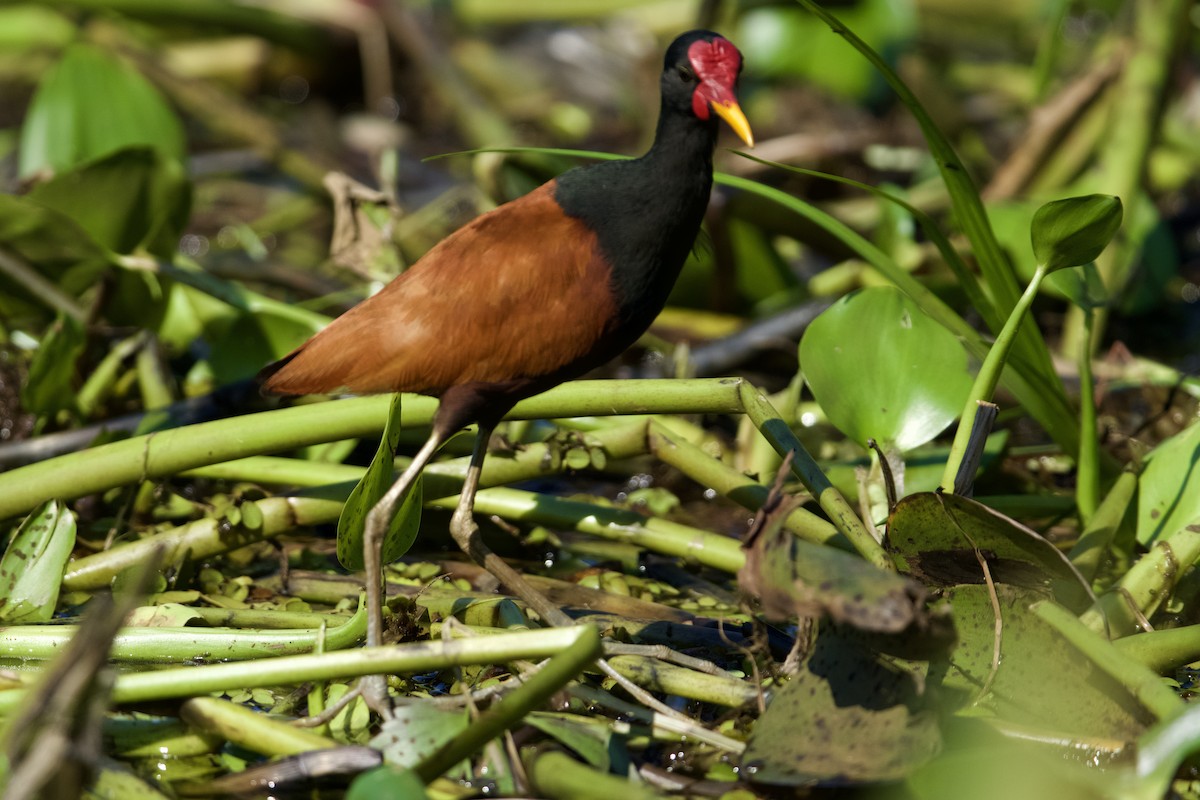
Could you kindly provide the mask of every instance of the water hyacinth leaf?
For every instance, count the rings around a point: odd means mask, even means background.
[[[1200,471],[1196,468],[1200,457],[1200,424],[1194,423],[1157,446],[1147,457],[1147,465],[1139,482],[1137,533],[1138,541],[1146,545],[1167,537],[1189,525],[1200,521]]]
[[[460,735],[470,722],[466,709],[444,709],[427,702],[399,703],[393,710],[393,719],[384,723],[378,735],[371,740],[371,745],[382,752],[386,763],[395,767],[409,768],[414,767],[445,744]]]
[[[988,690],[978,701],[1007,722],[1035,726],[1050,735],[1111,738],[1130,743],[1155,721],[1153,715],[1130,692],[1064,639],[1062,635],[1032,612],[1031,606],[1045,595],[1030,589],[999,583],[993,587],[1000,607],[999,662],[993,661],[997,638],[996,612],[988,585],[966,584],[947,589],[943,596],[951,605],[959,639],[942,687],[959,694],[963,704],[975,702],[982,686]]]
[[[987,583],[1008,584],[1051,593],[1058,602],[1081,613],[1094,599],[1087,584],[1061,551],[1039,534],[975,500],[945,493],[923,493],[907,496],[897,504],[889,518],[885,545],[901,569],[931,587]],[[985,576],[980,559],[986,559],[989,571]]]
[[[68,217],[24,198],[0,194],[0,247],[31,267],[40,276],[72,298],[95,286],[100,274],[111,264],[111,256],[105,248],[99,246],[81,227]],[[45,296],[9,275],[0,275],[0,316],[13,319],[44,312],[47,307],[54,307]]]
[[[356,570],[363,568],[363,538],[366,516],[392,485],[394,477],[393,460],[401,429],[401,395],[396,393],[391,402],[387,423],[378,449],[364,476],[352,491],[345,504],[338,522],[337,541],[337,552],[339,560],[347,569]],[[403,555],[411,546],[419,529],[422,492],[421,478],[411,488],[408,495],[391,521],[383,545],[381,563],[387,564]]]
[[[42,416],[52,415],[73,405],[75,397],[73,387],[76,361],[83,352],[86,344],[86,334],[81,321],[69,315],[59,314],[43,338],[30,366],[28,379],[21,389],[21,401],[26,410]]]
[[[142,247],[161,258],[168,258],[177,250],[179,238],[189,218],[191,202],[191,188],[184,169],[176,159],[164,157],[156,148],[141,145],[123,148],[59,173],[51,179],[36,185],[29,191],[29,199],[69,216],[85,229],[97,243],[116,253],[129,254]]]
[[[822,626],[811,654],[795,676],[777,692],[764,714],[756,722],[741,763],[743,779],[775,785],[809,785],[824,781],[876,782],[899,779],[934,756],[942,746],[937,718],[925,689],[928,664],[881,657],[856,637],[835,626]]]
[[[830,420],[840,431],[864,446],[869,437],[906,451],[933,439],[959,414],[971,386],[967,355],[959,339],[926,315],[908,296],[893,287],[875,287],[846,295],[814,320],[802,338],[799,350],[800,364],[813,395]]]
[[[140,73],[124,62],[94,45],[78,42],[68,47],[60,61],[42,77],[22,127],[20,139],[19,174],[24,177],[45,170],[57,172],[129,145],[148,145],[179,161],[185,157],[185,141],[181,123],[161,95]]]
[[[1102,252],[1120,227],[1123,215],[1121,200],[1112,195],[1094,194],[1054,201],[1041,206],[1034,215],[1031,226],[1031,240],[1037,263],[1050,272],[1091,262]]]
[[[20,526],[0,560],[0,622],[11,624],[45,622],[52,618],[57,603],[62,575],[75,543],[76,523],[70,511],[59,501],[51,500],[36,508]]]

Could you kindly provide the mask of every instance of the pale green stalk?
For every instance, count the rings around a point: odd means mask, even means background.
[[[538,660],[556,655],[582,639],[600,641],[594,626],[585,625],[506,633],[471,639],[410,643],[381,647],[356,649],[318,655],[299,655],[253,661],[173,668],[153,671],[123,674],[117,677],[112,696],[113,702],[118,705],[178,699],[225,691],[230,688],[249,689],[380,674],[415,674],[459,666],[496,664],[520,660]],[[11,689],[0,692],[0,715],[11,713],[25,696],[25,689]]]
[[[792,470],[837,528],[867,561],[883,570],[894,572],[896,567],[891,558],[867,529],[838,489],[834,487],[803,445],[771,405],[764,394],[747,383],[742,386],[742,404],[745,411],[762,434],[781,455],[793,453]]]
[[[943,491],[952,491],[960,465],[964,457],[980,402],[990,402],[998,384],[1010,351],[1027,312],[1037,294],[1041,284],[1048,272],[1044,265],[1039,265],[1025,291],[1018,300],[996,340],[983,362],[967,399],[946,464],[941,483]]]
[[[473,721],[467,729],[419,763],[413,770],[425,783],[429,783],[506,730],[519,724],[530,712],[544,705],[554,695],[600,657],[602,650],[601,638],[595,626],[584,624],[554,631],[572,631],[569,641],[564,641],[547,663],[530,676],[522,680],[521,685]],[[550,631],[536,631],[531,633],[501,634],[476,640],[453,640],[447,644],[460,642],[491,641],[506,636],[536,636]],[[509,658],[484,663],[493,663],[516,660]]]

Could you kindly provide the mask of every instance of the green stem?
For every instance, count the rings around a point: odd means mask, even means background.
[[[1135,562],[1116,584],[1097,599],[1094,605],[1080,617],[1082,623],[1093,630],[1113,638],[1133,634],[1141,628],[1141,620],[1151,615],[1170,597],[1183,573],[1200,558],[1200,530],[1192,530],[1192,525],[1156,542],[1151,549]]]
[[[117,343],[92,371],[76,395],[76,405],[85,420],[91,416],[111,390],[126,359],[143,347],[147,346],[153,337],[149,331],[142,331]]]
[[[193,468],[239,458],[333,441],[380,435],[391,396],[373,396],[326,403],[309,404],[161,431],[38,462],[0,474],[0,520],[21,514],[51,498],[71,499],[139,481],[163,479]],[[560,416],[665,413],[740,413],[739,379],[705,379],[699,380],[586,381],[565,384],[519,404],[507,419],[542,419]],[[424,396],[405,397],[403,419],[405,427],[429,424],[438,401]]]
[[[599,636],[592,625],[505,633],[471,639],[412,643],[381,647],[356,649],[318,655],[289,656],[255,661],[173,668],[155,671],[123,674],[117,677],[112,696],[114,704],[128,704],[178,699],[224,691],[230,688],[248,689],[389,673],[414,674],[458,666],[485,665],[547,658],[558,654],[582,638]],[[0,691],[0,715],[10,714],[26,694],[24,688]]]
[[[770,489],[676,435],[659,422],[652,422],[648,429],[648,439],[650,452],[665,463],[678,469],[694,481],[717,492],[750,511],[757,511],[767,499]],[[798,507],[791,512],[784,522],[786,528],[805,540],[820,544],[832,543],[842,547],[849,547],[848,541],[841,536],[833,524],[802,507]]]
[[[48,308],[81,322],[85,321],[86,316],[76,299],[59,288],[57,284],[46,278],[36,269],[6,249],[0,249],[0,274],[22,288]]]
[[[675,556],[730,573],[736,573],[745,561],[738,539],[657,518],[648,518],[638,513],[507,488],[495,488],[478,492],[475,506],[479,512],[513,520],[535,522],[543,525],[564,527],[606,539],[628,542],[662,554]],[[430,504],[448,509],[455,508],[457,498],[443,498]]]
[[[118,662],[158,661],[179,663],[213,659],[240,661],[311,652],[323,635],[326,650],[343,650],[361,640],[366,631],[366,611],[362,601],[355,616],[324,634],[319,630],[224,630],[184,627],[127,627],[120,629],[111,646],[109,659]],[[77,632],[78,626],[25,625],[0,628],[0,657],[25,659],[50,659],[61,653]]]
[[[1130,782],[1121,795],[1129,800],[1154,800],[1171,795],[1171,785],[1184,761],[1200,748],[1200,708],[1194,705],[1172,719],[1149,730],[1137,741],[1136,748],[1137,753],[1136,772],[1139,779],[1137,783]]]
[[[1089,629],[1069,611],[1051,601],[1040,601],[1032,606],[1033,611],[1045,622],[1061,634],[1066,641],[1086,656],[1092,665],[1111,677],[1134,697],[1153,715],[1160,720],[1173,718],[1184,708],[1182,701],[1162,680],[1159,675],[1122,653],[1115,645]]]
[[[263,520],[256,529],[222,527],[219,520],[208,518],[78,559],[70,564],[62,581],[66,590],[95,590],[107,586],[116,574],[162,550],[170,563],[179,558],[202,559],[303,526],[336,522],[350,487],[362,477],[363,468],[259,456],[191,470],[186,474],[227,480],[290,484],[310,487],[313,495],[269,498],[254,502]],[[626,542],[730,572],[736,572],[745,560],[737,541],[726,536],[629,511],[512,489],[486,488],[477,495],[476,505],[480,512],[515,520],[565,527],[602,538]],[[514,458],[485,460],[481,481],[484,486],[530,479],[552,473],[545,445],[531,446]],[[431,464],[424,475],[426,505],[452,508],[463,481],[467,458]],[[645,422],[592,434],[609,458],[627,458],[647,451]]]
[[[557,800],[609,800],[620,797],[624,800],[654,800],[665,797],[646,784],[632,782],[626,777],[598,770],[580,762],[560,750],[550,750],[537,753],[528,758],[527,771],[539,795]]]
[[[755,683],[733,678],[707,674],[645,656],[619,655],[608,658],[609,664],[618,672],[644,688],[653,691],[733,708],[752,703],[760,697],[760,689]]]
[[[271,756],[288,756],[316,750],[337,748],[340,744],[310,730],[297,727],[241,705],[216,697],[194,697],[180,706],[180,716],[192,729],[219,735],[223,740],[260,754]]]
[[[792,470],[830,519],[835,527],[851,542],[856,550],[870,563],[886,571],[894,572],[896,567],[891,558],[860,520],[842,494],[834,487],[803,445],[771,405],[763,393],[748,383],[744,383],[740,392],[744,411],[763,435],[782,456],[791,451],[793,455]]]
[[[1040,285],[1047,273],[1044,265],[1039,265],[1025,291],[1018,300],[983,362],[966,402],[947,461],[941,484],[943,491],[952,491],[957,473],[964,457],[979,404],[990,401],[998,384],[1010,351],[1027,312],[1038,292]]]
[[[520,723],[529,712],[543,705],[601,655],[603,643],[595,626],[585,624],[559,630],[571,631],[571,641],[560,647],[550,660],[512,692],[491,707],[458,736],[427,757],[414,768],[418,776],[427,784],[473,753],[504,731]],[[532,634],[511,634],[507,635],[529,636],[545,632],[539,631]],[[484,637],[481,641],[494,641],[498,637]]]
[[[1076,464],[1076,502],[1081,522],[1086,528],[1095,514],[1100,502],[1100,468],[1095,393],[1093,382],[1091,340],[1095,315],[1091,308],[1084,310],[1085,336],[1079,347],[1080,436],[1079,452]]]
[[[1144,631],[1116,639],[1113,644],[1126,655],[1161,675],[1172,675],[1177,668],[1200,660],[1200,625],[1188,625],[1183,627]]]

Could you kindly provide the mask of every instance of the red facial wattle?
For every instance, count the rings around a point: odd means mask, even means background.
[[[737,103],[735,87],[741,66],[741,54],[728,40],[718,37],[710,41],[699,40],[690,45],[687,53],[689,62],[699,80],[699,84],[693,92],[692,109],[696,117],[703,120],[710,119],[710,110],[715,112],[729,123],[731,127],[749,146],[753,146],[753,138],[748,124]]]

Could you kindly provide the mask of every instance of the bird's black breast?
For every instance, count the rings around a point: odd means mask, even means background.
[[[618,328],[635,329],[631,337],[638,337],[661,311],[698,234],[711,189],[711,167],[663,181],[645,158],[631,161],[611,162],[575,169],[559,177],[554,198],[567,215],[580,219],[595,233],[601,254],[611,273],[609,283],[619,310]]]

